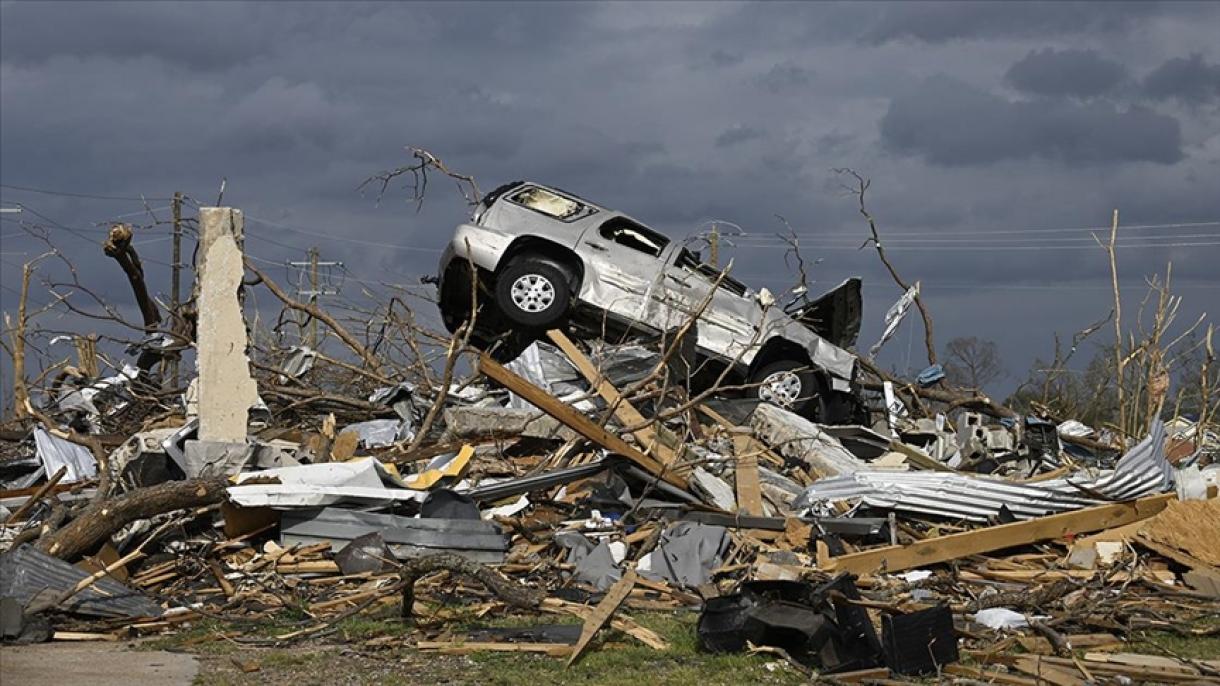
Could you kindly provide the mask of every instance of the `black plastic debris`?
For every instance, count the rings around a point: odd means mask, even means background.
[[[950,608],[943,604],[924,610],[906,614],[882,616],[882,633],[886,665],[894,672],[905,675],[916,675],[936,673],[941,666],[957,662],[959,658],[957,640]]]
[[[881,645],[864,608],[842,600],[860,598],[850,575],[841,575],[820,586],[801,581],[756,581],[743,583],[736,594],[708,599],[698,621],[697,632],[703,649],[713,652],[738,652],[746,649],[748,643],[782,648],[796,659],[829,673],[867,668],[880,664]]]
[[[481,514],[474,500],[467,496],[448,489],[438,488],[431,491],[421,505],[420,516],[424,518],[481,520]]]
[[[340,550],[335,556],[335,561],[343,575],[351,575],[369,572],[374,573],[389,570],[396,564],[394,556],[381,534],[376,532],[371,532],[354,539]]]

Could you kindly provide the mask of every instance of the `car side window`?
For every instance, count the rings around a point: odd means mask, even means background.
[[[719,288],[741,296],[745,295],[747,288],[744,284],[727,275],[721,278],[721,270],[703,262],[698,254],[682,247],[675,263],[677,267],[684,269],[712,283],[719,281]]]
[[[668,238],[631,220],[621,217],[615,217],[604,222],[599,229],[599,233],[602,238],[653,257],[659,257],[669,242]]]

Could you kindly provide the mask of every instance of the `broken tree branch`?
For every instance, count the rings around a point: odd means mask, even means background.
[[[145,488],[137,489],[116,498],[93,501],[65,527],[42,538],[38,544],[39,549],[48,554],[66,560],[71,560],[92,549],[121,528],[134,521],[177,510],[219,503],[224,498],[229,481],[227,476],[221,475],[210,478],[168,482]]]
[[[329,313],[314,304],[301,302],[292,298],[277,284],[256,267],[247,257],[245,261],[246,269],[252,272],[285,306],[304,313],[326,324],[329,328],[375,372],[382,366],[380,360],[373,354]]]
[[[866,192],[871,185],[871,180],[865,178],[855,171],[848,168],[834,169],[837,174],[847,174],[854,178],[856,187],[846,186],[847,190],[857,197],[859,213],[864,217],[869,227],[871,236],[864,244],[872,243],[881,261],[895,282],[905,292],[912,288],[899,274],[886,254],[874,218],[868,210],[865,201]],[[920,313],[925,329],[925,344],[929,366],[938,363],[934,342],[933,325],[931,316],[925,305],[922,294],[916,294],[915,303]]]

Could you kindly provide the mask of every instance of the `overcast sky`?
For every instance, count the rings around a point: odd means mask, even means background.
[[[740,226],[735,276],[778,291],[791,283],[775,235],[782,214],[798,232],[819,287],[859,274],[867,280],[863,348],[878,336],[881,316],[898,294],[870,251],[856,250],[866,230],[832,168],[851,167],[872,179],[870,206],[904,276],[922,282],[940,342],[971,334],[998,341],[1012,376],[992,389],[1003,394],[1038,355],[1050,356],[1054,332],[1071,334],[1109,311],[1108,264],[1083,227],[1108,226],[1113,207],[1122,213],[1121,278],[1135,307],[1144,278],[1172,262],[1186,321],[1220,303],[1220,3],[685,4],[506,3],[0,3],[0,199],[31,208],[21,219],[76,228],[87,238],[105,237],[97,223],[141,209],[139,201],[41,194],[11,186],[103,196],[164,198],[179,189],[205,205],[215,202],[222,176],[228,179],[223,202],[247,211],[250,254],[272,262],[301,258],[311,245],[351,268],[353,278],[409,282],[434,271],[439,249],[466,211],[458,194],[438,183],[418,214],[397,187],[379,204],[354,190],[368,174],[408,162],[404,145],[425,146],[487,189],[519,177],[550,183],[626,212],[678,238],[700,231],[712,219]],[[100,289],[129,301],[118,268],[91,242],[56,227],[62,246]],[[13,309],[22,253],[39,251],[7,214],[2,229],[3,308]],[[169,244],[161,228],[141,236],[154,288],[165,293]],[[883,361],[919,371],[921,331],[909,325],[890,344]]]

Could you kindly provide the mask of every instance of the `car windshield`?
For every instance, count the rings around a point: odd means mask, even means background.
[[[588,213],[591,208],[584,204],[560,195],[544,188],[536,187],[527,187],[510,196],[511,201],[556,219],[567,221]]]

